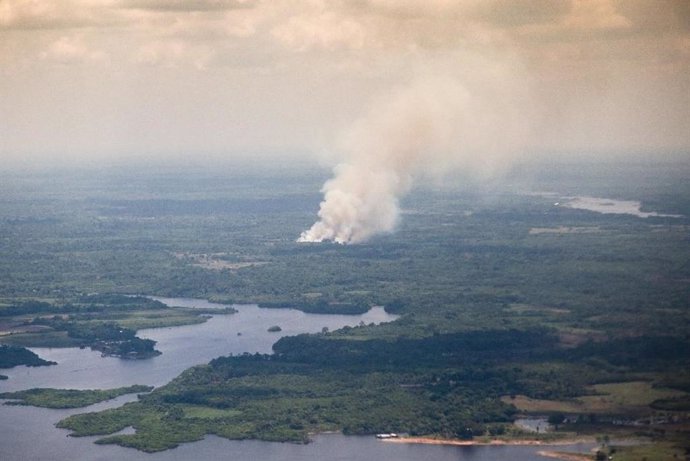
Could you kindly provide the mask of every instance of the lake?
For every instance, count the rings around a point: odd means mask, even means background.
[[[133,361],[101,356],[99,352],[75,348],[32,348],[41,358],[58,362],[57,366],[30,368],[21,366],[2,371],[11,379],[0,382],[0,389],[6,391],[43,387],[86,389],[116,387],[134,384],[163,385],[191,366],[205,363],[218,356],[248,352],[270,353],[272,345],[282,336],[321,331],[323,327],[333,330],[347,326],[394,321],[396,317],[378,306],[361,315],[334,315],[308,314],[292,309],[264,309],[254,305],[239,305],[235,315],[215,315],[203,324],[157,329],[139,330],[138,336],[158,341],[156,347],[164,354],[150,359]],[[506,459],[513,461],[545,460],[535,453],[545,447],[523,446],[485,446],[463,447],[382,443],[373,437],[358,437],[329,434],[315,436],[312,443],[305,445],[251,441],[232,441],[214,437],[159,453],[149,454],[126,448],[92,444],[96,437],[67,438],[68,431],[56,429],[53,424],[69,415],[119,406],[137,397],[130,395],[81,409],[55,410],[30,407],[0,405],[0,459],[7,461],[20,461],[53,459],[150,461],[207,460],[223,459],[276,461],[333,460],[353,461],[377,459],[381,461],[401,461],[425,459],[431,461],[462,460],[484,461]],[[154,298],[172,306],[215,308],[226,307],[201,300],[174,298]],[[564,451],[582,451],[592,446],[580,444],[557,448]],[[282,331],[274,334],[266,330],[273,325],[279,325]]]

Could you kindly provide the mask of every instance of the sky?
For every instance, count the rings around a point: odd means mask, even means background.
[[[416,123],[435,124],[446,117],[453,121],[423,132],[442,137],[445,150],[466,143],[471,151],[510,151],[513,159],[533,155],[623,155],[632,152],[653,156],[690,151],[690,1],[680,0],[79,0],[0,0],[0,159],[3,164],[99,163],[141,158],[157,161],[215,158],[261,158],[270,161],[306,158],[333,165],[347,156],[363,129],[368,140],[379,135],[376,113],[396,111],[402,99],[410,103],[401,110],[414,115],[414,104],[423,103],[433,118],[383,126],[380,135],[396,137],[396,130],[417,131]]]

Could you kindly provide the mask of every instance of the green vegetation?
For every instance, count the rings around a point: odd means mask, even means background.
[[[59,318],[47,321],[48,325],[57,330],[66,330],[69,337],[76,339],[80,345],[89,345],[92,349],[100,351],[105,355],[115,356],[123,358],[147,358],[161,353],[154,350],[155,340],[137,338],[133,330],[123,328],[114,323],[78,324],[71,322],[65,322]]]
[[[330,302],[322,299],[312,300],[308,297],[314,295],[310,293],[305,295],[304,299],[297,302],[260,302],[258,307],[271,308],[292,308],[300,310],[307,313],[322,314],[330,314],[353,315],[362,314],[368,311],[371,306],[364,302],[357,303],[347,302]],[[317,296],[321,296],[319,293]]]
[[[566,400],[556,400],[534,399],[519,395],[509,399],[504,397],[503,401],[515,405],[518,409],[529,412],[554,412],[576,414],[613,414],[622,415],[649,414],[650,407],[659,410],[671,410],[676,406],[681,406],[690,396],[682,391],[665,388],[654,387],[651,382],[638,382],[634,381],[599,384],[587,387],[584,391],[585,395]]]
[[[61,409],[70,408],[78,408],[88,406],[103,401],[112,399],[122,395],[137,393],[149,392],[153,390],[153,386],[136,385],[132,386],[103,390],[48,389],[42,388],[36,388],[23,391],[0,393],[0,398],[5,399],[12,399],[5,404],[16,405],[28,405],[49,408]]]
[[[655,445],[678,450],[687,434],[685,414],[690,388],[690,284],[689,246],[690,175],[685,165],[651,171],[649,165],[586,169],[583,165],[533,176],[531,183],[482,190],[474,184],[453,190],[417,191],[403,202],[404,215],[397,232],[360,245],[298,244],[293,240],[314,221],[323,175],[284,177],[163,172],[108,178],[94,176],[66,178],[58,190],[34,177],[9,178],[1,183],[8,198],[0,207],[0,295],[0,323],[17,334],[2,337],[2,342],[41,341],[92,346],[107,337],[131,339],[136,328],[203,319],[199,314],[160,306],[120,295],[135,293],[202,298],[228,303],[255,302],[268,307],[294,307],[308,312],[359,313],[379,304],[402,318],[381,326],[368,325],[279,340],[272,356],[223,357],[192,369],[138,401],[105,412],[73,416],[59,423],[79,435],[108,435],[132,425],[137,433],[103,437],[99,443],[115,443],[148,451],[161,450],[211,434],[238,439],[305,441],[311,431],[341,430],[347,433],[401,432],[448,437],[520,436],[510,424],[519,413],[552,417],[562,431],[590,434],[651,435]],[[641,218],[625,215],[606,215],[554,205],[554,197],[515,193],[528,190],[551,190],[564,195],[586,195],[637,200],[661,212],[686,215],[681,218]]]
[[[32,367],[39,366],[54,365],[55,362],[43,360],[38,355],[31,351],[22,347],[9,345],[0,345],[0,368],[11,368],[19,365],[34,366]]]
[[[592,422],[614,418],[636,420],[655,414],[648,404],[661,396],[689,395],[680,391],[653,388],[650,382],[622,382],[585,386],[591,380],[610,381],[632,376],[647,369],[620,368],[615,371],[600,371],[581,360],[572,359],[581,348],[570,350],[555,348],[559,339],[545,331],[494,330],[437,335],[421,339],[370,339],[351,341],[343,333],[284,337],[274,345],[274,355],[249,355],[214,359],[209,365],[196,367],[136,402],[114,410],[73,416],[61,422],[60,427],[71,429],[75,435],[104,435],[128,426],[137,428],[137,434],[103,438],[100,443],[116,443],[149,451],[170,448],[189,440],[189,433],[166,432],[172,413],[178,415],[175,425],[188,423],[194,427],[195,439],[209,433],[230,438],[256,438],[264,440],[306,441],[310,432],[341,430],[347,434],[370,434],[382,432],[404,432],[413,435],[432,435],[445,438],[466,438],[503,435],[514,431],[509,425],[519,409],[553,416],[549,419],[559,424],[579,414],[578,422],[567,425],[568,433],[587,431]],[[506,396],[523,394],[550,396],[547,405],[523,408],[521,398]],[[615,348],[609,354],[602,348],[597,360],[614,360]],[[198,416],[199,409],[205,409],[214,416],[206,419]],[[663,365],[674,368],[677,359],[669,358]]]

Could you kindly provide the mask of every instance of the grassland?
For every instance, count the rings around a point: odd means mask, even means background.
[[[660,442],[618,446],[614,445],[605,451],[610,452],[613,448],[613,458],[619,461],[638,461],[642,460],[653,461],[665,461],[669,460],[682,459],[687,456],[687,450],[681,447],[688,441],[678,441],[674,442],[662,441]]]
[[[625,415],[645,414],[649,412],[652,404],[656,401],[688,396],[686,392],[675,389],[655,387],[652,382],[644,381],[633,381],[631,382],[596,384],[585,388],[586,395],[563,401],[553,400],[534,399],[521,395],[513,397],[503,397],[503,402],[513,404],[521,411],[532,413],[553,413],[558,412],[574,414],[588,414],[597,413],[602,414]]]

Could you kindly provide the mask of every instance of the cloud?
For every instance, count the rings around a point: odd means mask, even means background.
[[[40,30],[56,32],[53,41],[63,35],[65,29],[79,29],[86,43],[109,39],[112,47],[117,47],[117,37],[128,36],[132,49],[109,53],[124,58],[129,50],[131,62],[149,62],[140,55],[168,38],[172,42],[167,48],[175,48],[184,40],[186,48],[198,48],[201,41],[218,58],[212,61],[220,64],[234,61],[223,55],[237,50],[228,41],[251,38],[238,45],[264,55],[273,54],[271,47],[302,53],[339,52],[333,59],[343,59],[343,53],[357,54],[363,63],[376,59],[387,59],[395,55],[485,48],[505,48],[548,64],[559,54],[570,63],[579,52],[581,57],[589,53],[593,42],[603,43],[622,60],[625,53],[636,53],[641,42],[664,41],[664,50],[681,51],[690,32],[690,2],[683,0],[484,0],[210,0],[3,0],[0,4],[0,32]],[[190,57],[189,66],[198,68],[198,59]]]
[[[472,22],[472,12],[478,1],[451,2],[440,0],[431,0],[424,2],[416,0],[387,1],[383,0],[370,0],[358,1],[329,2],[325,1],[305,2],[299,7],[287,12],[288,17],[273,27],[272,34],[285,45],[299,51],[337,48],[355,50],[387,49],[405,51],[415,47],[433,48],[456,45],[463,38]]]
[[[39,58],[63,64],[91,62],[106,62],[108,58],[105,52],[98,50],[94,50],[88,47],[81,36],[62,36],[50,44],[46,50],[40,53]]]
[[[141,63],[151,65],[161,65],[169,67],[175,67],[192,63],[194,67],[199,70],[205,70],[207,66],[214,58],[214,51],[211,49],[202,45],[192,46],[184,41],[174,39],[163,41],[152,41],[142,46],[139,50],[135,58],[137,63]]]
[[[569,0],[525,0],[521,1],[507,0],[495,0],[486,2],[480,9],[480,17],[485,21],[503,27],[517,27],[538,24],[547,24],[561,21],[572,10],[572,2]]]
[[[599,29],[625,29],[630,28],[632,24],[630,20],[619,12],[612,0],[574,0],[572,12],[564,19],[563,25],[568,28],[582,29],[586,30]]]
[[[301,51],[308,50],[314,48],[327,49],[344,48],[359,49],[364,46],[367,32],[362,24],[351,19],[345,18],[333,12],[326,11],[314,14],[293,16],[287,21],[275,27],[272,32],[273,36],[288,47]]]
[[[0,30],[54,30],[109,26],[122,19],[117,15],[117,10],[111,7],[112,1],[82,0],[3,0],[0,4]]]
[[[213,12],[252,8],[256,5],[257,1],[253,0],[129,0],[121,3],[121,7],[162,12]]]

